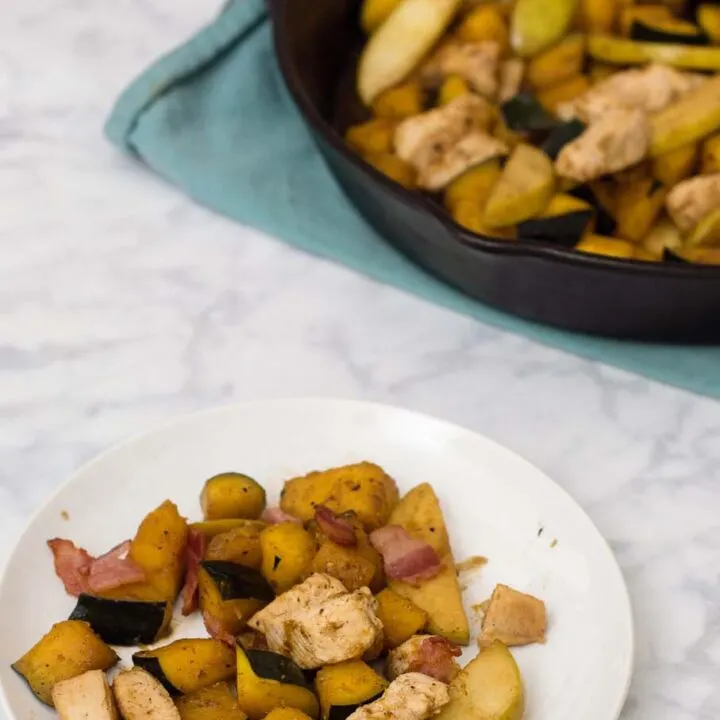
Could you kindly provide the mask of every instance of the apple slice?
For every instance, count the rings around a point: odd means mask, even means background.
[[[403,0],[368,41],[360,58],[357,81],[358,93],[363,103],[369,106],[380,93],[400,82],[415,68],[441,37],[453,19],[463,0]]]

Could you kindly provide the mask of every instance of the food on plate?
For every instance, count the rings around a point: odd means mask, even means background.
[[[13,670],[23,677],[39,700],[48,705],[52,705],[52,690],[57,683],[76,677],[92,670],[106,670],[116,664],[119,656],[91,630],[89,623],[73,620],[67,620],[56,624],[24,655],[12,665]]]
[[[322,720],[344,720],[360,707],[376,700],[381,696],[388,684],[386,679],[361,660],[351,660],[325,667],[319,670],[315,678],[315,688],[319,700]]]
[[[640,4],[602,0],[511,0],[487,3],[419,0],[363,0],[361,24],[368,38],[357,69],[358,94],[368,110],[367,119],[346,129],[346,141],[370,165],[405,188],[441,200],[454,222],[468,231],[498,240],[551,244],[584,253],[645,262],[663,262],[667,255],[646,250],[655,243],[656,229],[676,220],[670,199],[681,184],[720,171],[720,10],[716,5],[685,2]],[[706,249],[718,247],[708,210],[689,227],[679,227],[681,243],[673,257],[713,265],[719,253],[690,253],[700,236]],[[555,197],[572,193],[587,203],[581,214],[552,208]],[[306,506],[298,516],[306,522],[310,511]]]
[[[144,517],[132,541],[126,541],[97,557],[70,540],[55,538],[48,543],[60,585],[78,600],[69,620],[59,622],[12,666],[42,702],[55,705],[63,720],[117,720],[115,702],[123,720],[375,720],[381,716],[404,720],[425,720],[439,713],[469,712],[469,718],[519,720],[522,710],[522,683],[506,646],[545,641],[545,606],[540,600],[499,584],[488,601],[480,638],[481,655],[462,671],[457,660],[471,637],[444,510],[430,483],[418,484],[400,498],[394,480],[377,464],[362,462],[287,479],[276,505],[266,505],[265,489],[241,473],[226,473],[206,481],[201,503],[204,520],[188,524],[169,499]],[[448,192],[452,203],[460,207],[473,191],[486,191],[503,172],[496,160],[464,175]],[[586,198],[556,192],[539,222],[577,215],[594,223]],[[161,645],[154,645],[171,633],[175,600],[181,617],[200,612],[208,637],[173,637]],[[135,647],[132,669],[121,670],[110,689],[105,674],[119,659],[110,645]],[[662,254],[676,248],[677,241],[658,223],[646,253]],[[708,252],[706,239],[720,233],[719,210],[713,222],[701,223],[695,253]],[[464,33],[495,33],[496,21],[477,16]],[[501,683],[496,693],[477,667]],[[252,511],[240,501],[247,494],[255,497]],[[486,563],[473,555],[473,568]],[[603,197],[602,185],[592,191]]]
[[[523,684],[519,669],[511,653],[501,642],[497,641],[471,661],[451,682],[449,688],[450,701],[437,716],[438,720],[519,720],[523,717],[525,703]]]
[[[157,679],[143,669],[135,667],[121,672],[115,677],[112,688],[121,715],[124,720],[180,720],[180,715],[168,692]]]
[[[193,692],[235,676],[236,660],[235,653],[231,647],[219,640],[199,638],[179,640],[158,648],[137,652],[132,657],[134,665],[145,670],[155,677],[172,694],[183,694]]]
[[[489,647],[498,640],[508,647],[533,643],[544,643],[547,623],[545,606],[543,601],[531,595],[523,593],[500,583],[494,590],[484,614],[482,629],[478,642],[481,647]]]
[[[284,707],[296,708],[312,718],[318,718],[319,706],[311,684],[301,668],[288,657],[269,651],[247,650],[237,647],[237,696],[240,709],[252,720],[260,720],[275,708]]]
[[[113,694],[107,681],[105,674],[102,670],[91,670],[75,677],[56,683],[52,690],[52,701],[60,720],[86,720],[90,718],[94,720],[117,720],[118,715]]]
[[[175,698],[176,706],[182,720],[246,720],[246,716],[240,708],[232,685],[228,682],[224,681]]]

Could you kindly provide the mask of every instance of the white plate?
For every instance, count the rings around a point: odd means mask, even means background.
[[[271,501],[277,498],[283,479],[312,470],[368,459],[381,464],[397,481],[402,492],[421,482],[430,481],[442,501],[457,561],[475,554],[490,558],[484,569],[463,576],[467,609],[486,598],[500,581],[543,598],[549,610],[548,643],[513,650],[526,684],[527,720],[616,720],[625,699],[631,674],[633,651],[632,617],[627,590],[611,551],[587,516],[565,492],[534,467],[502,447],[467,430],[405,410],[365,403],[325,400],[294,400],[251,403],[195,414],[108,452],[78,471],[34,517],[12,555],[0,587],[0,691],[10,718],[27,720],[53,717],[9,666],[58,621],[67,617],[74,605],[55,576],[46,539],[66,536],[93,553],[101,553],[132,534],[144,514],[168,497],[191,519],[199,519],[198,496],[204,479],[227,469],[251,474],[266,487]],[[203,635],[197,624],[182,622],[175,635]],[[475,653],[474,644],[464,652],[465,661]]]

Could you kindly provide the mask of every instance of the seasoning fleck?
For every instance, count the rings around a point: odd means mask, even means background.
[[[462,573],[478,569],[484,566],[488,561],[488,559],[482,556],[471,556],[471,557],[455,565],[456,573]]]

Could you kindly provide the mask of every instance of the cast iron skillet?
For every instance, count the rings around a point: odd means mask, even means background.
[[[404,189],[377,172],[346,147],[341,134],[362,112],[352,89],[357,56],[363,41],[357,20],[360,0],[270,0],[276,52],[285,81],[328,165],[351,202],[390,243],[430,273],[480,301],[528,319],[575,331],[632,339],[696,342],[720,341],[720,269],[686,264],[624,261],[583,254],[551,245],[500,241],[478,236],[459,227],[432,199]]]

